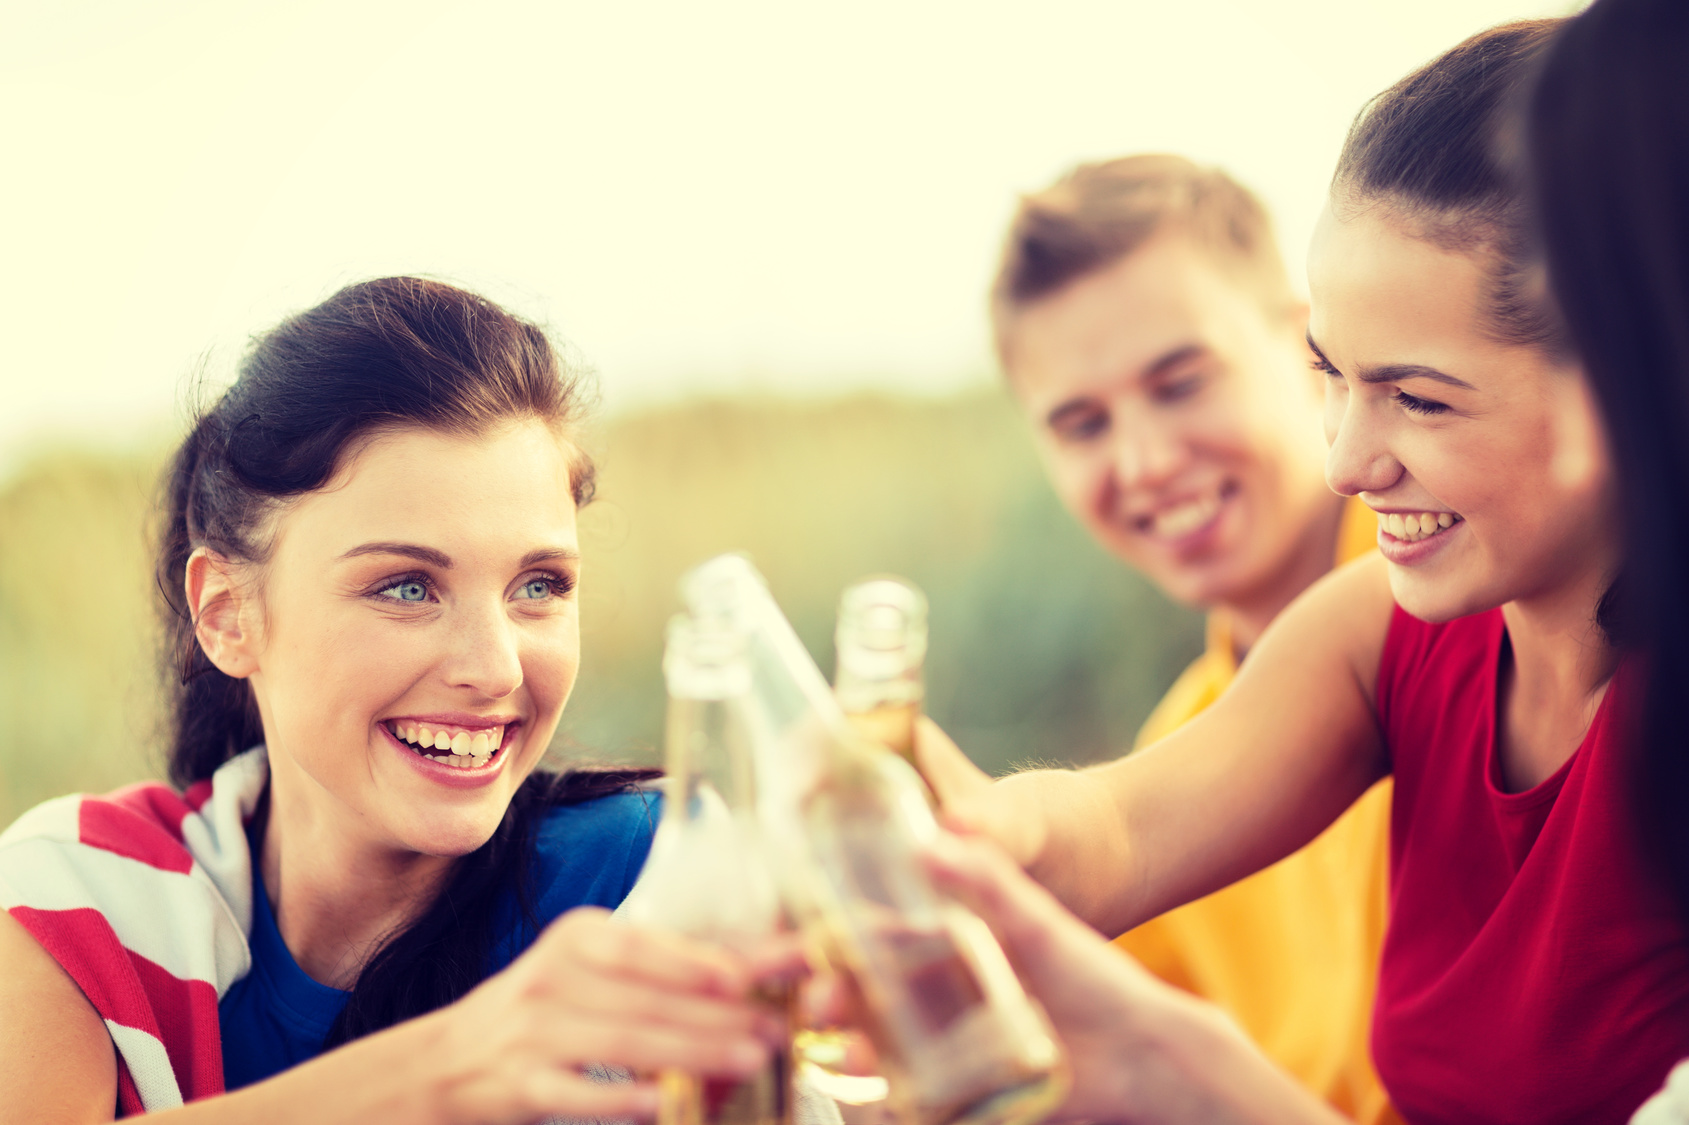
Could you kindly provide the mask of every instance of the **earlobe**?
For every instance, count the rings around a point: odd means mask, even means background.
[[[246,626],[247,599],[243,588],[237,583],[230,561],[208,548],[200,546],[190,555],[183,574],[186,604],[194,619],[196,639],[213,665],[233,678],[246,678],[256,671],[253,634]]]

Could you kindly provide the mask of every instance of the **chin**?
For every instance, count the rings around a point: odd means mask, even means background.
[[[1430,624],[1440,624],[1494,608],[1505,600],[1487,596],[1480,590],[1451,588],[1452,584],[1438,581],[1430,575],[1404,573],[1404,568],[1392,564],[1389,568],[1391,592],[1398,606],[1413,617]]]
[[[412,819],[397,834],[408,849],[424,854],[446,857],[460,857],[476,851],[490,839],[501,823],[505,809],[502,805],[498,810],[441,810],[434,816]]]

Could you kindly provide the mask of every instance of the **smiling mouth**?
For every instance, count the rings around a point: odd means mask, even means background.
[[[1166,539],[1179,539],[1196,531],[1210,523],[1218,513],[1223,504],[1235,494],[1238,486],[1229,480],[1213,490],[1138,517],[1133,522],[1138,532]]]
[[[509,732],[515,728],[516,724],[473,730],[458,727],[401,720],[389,720],[382,724],[394,738],[420,756],[454,768],[469,770],[486,768],[495,760]]]
[[[1462,522],[1464,518],[1454,513],[1443,512],[1439,513],[1422,513],[1405,515],[1398,513],[1376,513],[1380,531],[1393,538],[1405,542],[1415,542],[1436,536]]]

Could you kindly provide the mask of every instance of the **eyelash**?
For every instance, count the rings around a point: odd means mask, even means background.
[[[1412,413],[1424,415],[1435,415],[1447,412],[1449,408],[1445,405],[1434,401],[1422,399],[1399,390],[1392,397],[1402,408]]]
[[[1408,394],[1398,389],[1392,397],[1397,404],[1411,413],[1429,416],[1445,413],[1450,409],[1447,405]],[[1313,369],[1322,372],[1331,377],[1341,378],[1341,374],[1322,356],[1317,356],[1310,362]]]
[[[383,580],[367,595],[380,600],[402,604],[425,604],[384,596],[388,591],[413,583],[422,585],[429,594],[434,594],[438,586],[427,573],[415,572]],[[575,589],[575,581],[572,576],[555,572],[535,572],[517,585],[519,589],[536,581],[545,582],[550,588],[552,597],[565,598]]]
[[[543,581],[550,587],[552,596],[558,598],[567,597],[575,588],[575,579],[570,575],[554,572],[535,572],[518,586],[526,586],[536,581]]]

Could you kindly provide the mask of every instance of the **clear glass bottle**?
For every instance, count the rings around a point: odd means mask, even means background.
[[[644,871],[620,913],[628,919],[734,947],[767,935],[782,926],[782,905],[757,815],[757,786],[747,719],[747,699],[751,684],[743,634],[717,620],[701,622],[681,614],[670,623],[664,665],[669,697],[666,735],[664,811]],[[777,1051],[761,1071],[747,1079],[720,1079],[673,1071],[660,1074],[659,1125],[791,1125],[795,1105],[790,1035],[785,1050]],[[766,996],[769,1005],[790,1018],[794,998],[789,989]]]
[[[934,888],[920,860],[921,848],[938,831],[920,778],[907,762],[857,733],[755,569],[742,556],[723,556],[702,565],[683,580],[683,596],[698,617],[731,619],[746,634],[761,817],[782,859],[779,873],[785,898],[814,944],[853,990],[861,1024],[876,1049],[893,1112],[904,1125],[1030,1125],[1058,1105],[1066,1090],[1065,1060],[1043,1014],[1023,989],[985,922]]]
[[[927,646],[927,602],[921,591],[910,582],[891,576],[879,576],[848,586],[840,598],[835,636],[837,657],[834,690],[846,715],[861,732],[899,754],[913,766],[915,721],[922,711],[925,696],[923,670]]]

